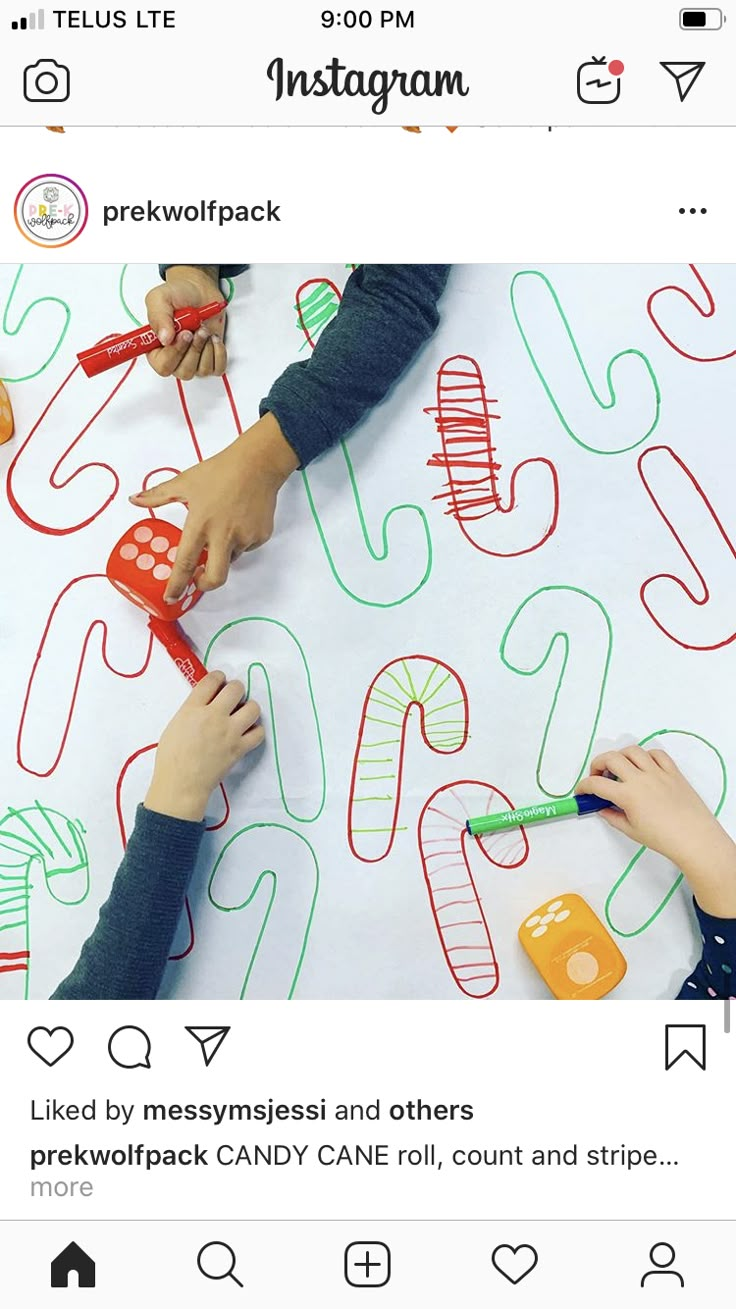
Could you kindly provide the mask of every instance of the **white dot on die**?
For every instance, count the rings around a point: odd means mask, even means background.
[[[145,543],[151,540],[153,533],[152,529],[146,526],[141,526],[135,530],[134,535],[135,540],[141,543]]]
[[[192,597],[189,597],[184,599],[181,605],[182,611],[185,611],[190,607],[193,602]]]
[[[570,915],[570,910],[563,910],[555,916],[554,921],[558,923],[565,921]]]
[[[125,560],[131,560],[137,557],[138,551],[138,547],[132,543],[124,544],[120,549],[119,553],[121,558]]]
[[[562,907],[562,900],[556,900],[555,902],[548,904],[547,911],[551,913],[554,913]]]
[[[724,945],[725,943],[725,939],[720,936],[715,936],[714,939],[716,943],[720,945]]]
[[[175,546],[168,550],[167,554],[167,558],[173,563],[175,561],[177,553],[177,547]]]
[[[158,536],[153,538],[150,545],[151,550],[155,553],[160,554],[165,552],[169,545],[168,537]]]
[[[550,913],[546,913],[541,919],[541,923],[545,925],[554,920],[554,914]]]
[[[153,570],[153,577],[158,581],[167,580],[171,575],[172,570],[170,566],[166,564],[158,563]]]
[[[532,933],[532,937],[537,938],[543,936],[548,930],[547,926],[541,925],[536,927]]]
[[[155,563],[155,560],[153,556],[148,554],[140,554],[136,561],[136,566],[140,569],[146,571],[152,569]]]
[[[527,920],[526,925],[529,929],[535,926],[540,923],[540,915],[534,915]]]

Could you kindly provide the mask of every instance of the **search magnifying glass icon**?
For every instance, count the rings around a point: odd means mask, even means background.
[[[211,1280],[223,1280],[230,1277],[242,1290],[244,1286],[235,1275],[236,1257],[234,1250],[226,1243],[219,1241],[213,1241],[204,1245],[199,1251],[197,1257],[197,1264],[201,1274]]]

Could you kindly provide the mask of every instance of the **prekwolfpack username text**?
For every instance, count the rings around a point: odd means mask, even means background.
[[[221,227],[234,222],[281,222],[280,205],[269,200],[262,204],[244,205],[223,204],[215,200],[201,200],[195,203],[183,204],[172,204],[158,203],[150,200],[136,204],[104,204],[103,209],[103,223],[105,227],[119,223],[210,223]]]

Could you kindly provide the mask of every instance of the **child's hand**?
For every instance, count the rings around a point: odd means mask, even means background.
[[[264,731],[259,722],[260,708],[253,700],[243,703],[244,687],[240,681],[227,682],[223,672],[213,671],[196,686],[163,732],[157,748],[153,779],[144,802],[146,808],[174,817],[194,821],[203,820],[210,794],[237,762],[264,741]]]
[[[607,752],[592,760],[590,776],[580,781],[575,789],[578,794],[591,794],[612,802],[618,809],[601,811],[601,818],[636,842],[662,854],[681,870],[690,884],[702,909],[718,917],[736,917],[736,846],[667,753],[658,749],[647,751],[637,745],[624,750]]]
[[[161,377],[174,376],[181,380],[190,380],[196,376],[220,376],[226,371],[227,353],[224,343],[225,313],[204,321],[196,333],[183,331],[177,334],[173,317],[175,310],[190,307],[198,308],[206,304],[223,299],[215,267],[177,266],[167,269],[165,282],[158,285],[146,297],[146,307],[149,323],[162,343],[162,348],[151,351],[147,356],[149,363]]]
[[[202,591],[213,590],[225,584],[232,561],[245,551],[253,550],[267,541],[272,533],[278,491],[298,465],[298,459],[284,437],[274,415],[268,414],[223,451],[150,490],[130,497],[131,503],[147,510],[177,501],[187,504],[188,514],[164,597],[171,603],[179,598],[194,575],[202,549],[207,549],[207,562],[203,572],[197,576],[197,586]]]

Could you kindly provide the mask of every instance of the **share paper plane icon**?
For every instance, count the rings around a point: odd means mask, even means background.
[[[675,80],[680,101],[684,102],[687,96],[705,67],[705,61],[692,61],[688,63],[682,62],[662,62],[661,65]]]
[[[205,1066],[209,1066],[230,1030],[230,1026],[222,1027],[186,1027],[186,1031],[200,1044]]]

